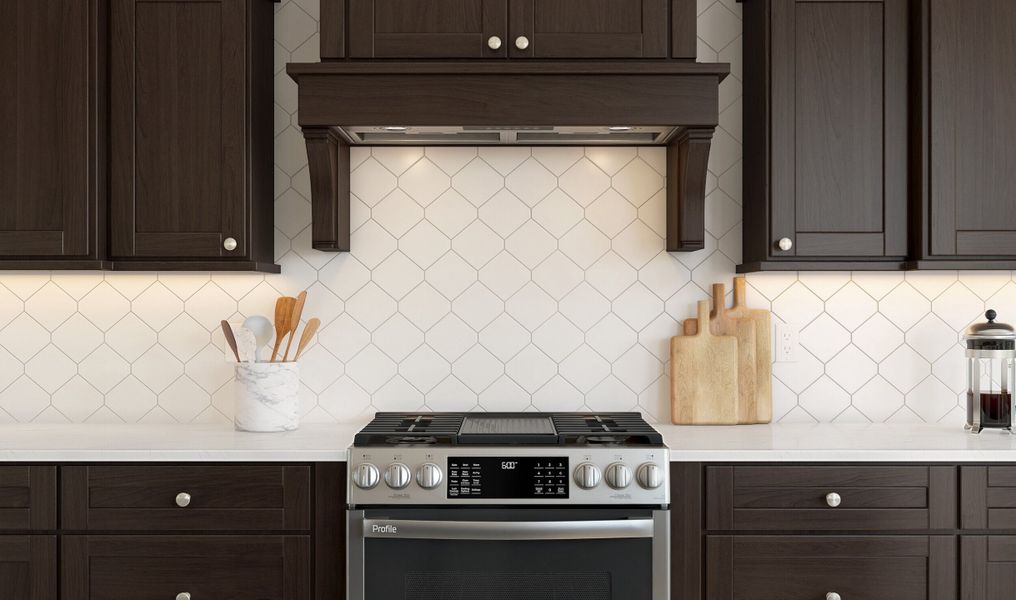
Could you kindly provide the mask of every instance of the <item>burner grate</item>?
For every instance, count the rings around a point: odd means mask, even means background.
[[[552,415],[554,423],[563,444],[598,444],[613,443],[636,444],[663,444],[662,435],[646,422],[638,412],[621,413],[557,413]]]
[[[394,413],[378,412],[372,421],[361,430],[354,438],[354,445],[360,446],[373,445],[429,444],[446,443],[454,443],[462,423],[463,415],[459,413]]]

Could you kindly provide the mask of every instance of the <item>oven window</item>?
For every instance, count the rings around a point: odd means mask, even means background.
[[[652,541],[647,539],[505,541],[391,539],[364,539],[365,577],[365,600],[650,600],[652,596]]]

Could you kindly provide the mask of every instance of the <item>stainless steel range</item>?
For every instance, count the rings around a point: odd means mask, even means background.
[[[381,413],[357,435],[349,451],[347,580],[350,600],[544,600],[664,600],[670,596],[669,555],[670,537],[668,453],[661,436],[636,413],[583,414],[577,413]]]

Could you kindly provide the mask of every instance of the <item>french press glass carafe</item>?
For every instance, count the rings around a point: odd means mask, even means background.
[[[972,325],[964,336],[968,366],[967,417],[965,428],[974,433],[979,433],[985,428],[1001,429],[1011,433],[1013,422],[1013,387],[1016,376],[1016,334],[1012,325],[995,322],[996,314],[995,310],[988,310],[986,314],[987,322]]]

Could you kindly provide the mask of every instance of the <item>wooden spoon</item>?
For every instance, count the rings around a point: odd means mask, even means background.
[[[290,335],[283,358],[283,362],[288,362],[289,353],[292,345],[293,339],[300,324],[303,309],[306,301],[307,295],[307,291],[302,291],[296,298],[293,305],[290,320]]]
[[[227,343],[232,351],[237,361],[240,362],[240,357],[238,351],[237,343],[232,329],[230,325],[226,320],[221,320],[221,327]]]
[[[300,356],[313,337],[320,325],[320,319],[316,318],[311,318],[307,323],[306,327],[302,335],[294,358],[294,362],[298,360]]]
[[[270,362],[275,362],[284,338],[291,330],[291,325],[290,320],[292,313],[293,306],[295,302],[295,298],[282,296],[276,302],[274,318],[275,322],[276,338],[271,357]]]

